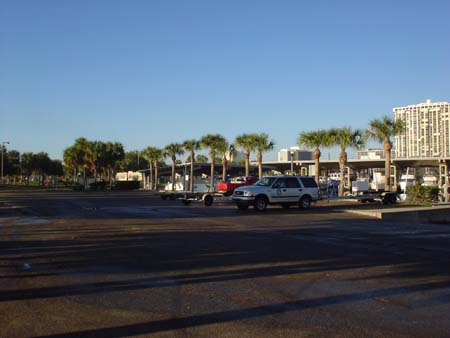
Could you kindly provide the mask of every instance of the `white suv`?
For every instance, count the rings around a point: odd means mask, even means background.
[[[276,204],[281,205],[285,208],[289,208],[292,205],[298,205],[301,209],[306,209],[310,208],[312,202],[320,199],[320,191],[313,177],[307,176],[269,176],[261,179],[255,184],[251,186],[246,186],[235,189],[233,194],[232,199],[240,210],[246,210],[252,204],[257,211],[264,211],[269,204]]]

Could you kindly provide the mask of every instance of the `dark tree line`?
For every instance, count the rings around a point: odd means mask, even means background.
[[[29,184],[31,176],[35,176],[38,180],[40,184],[44,183],[46,177],[51,176],[62,176],[64,172],[63,164],[58,160],[50,159],[49,155],[45,152],[40,152],[36,153],[30,152],[21,153],[15,150],[6,150],[4,147],[3,152],[3,172],[5,181],[9,183],[16,182],[24,182]]]

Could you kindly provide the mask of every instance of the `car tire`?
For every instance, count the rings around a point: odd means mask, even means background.
[[[240,210],[247,210],[249,206],[247,205],[239,205],[238,203],[237,208]]]
[[[299,203],[299,207],[302,209],[309,209],[311,206],[311,201],[312,201],[310,196],[304,196],[300,199]]]
[[[260,196],[262,197],[259,197],[255,200],[254,207],[256,210],[261,212],[266,210],[268,203],[267,198]]]

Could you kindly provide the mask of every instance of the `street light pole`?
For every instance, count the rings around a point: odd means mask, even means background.
[[[7,141],[3,141],[1,144],[1,181],[0,181],[3,185],[4,173],[4,150],[5,144],[9,144],[11,143]]]

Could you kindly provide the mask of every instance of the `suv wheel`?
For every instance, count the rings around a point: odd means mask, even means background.
[[[311,206],[311,197],[307,196],[303,196],[300,200],[299,203],[299,207],[302,209],[309,209]]]
[[[266,210],[268,203],[266,198],[264,197],[259,197],[255,200],[254,207],[256,210],[261,212]]]

